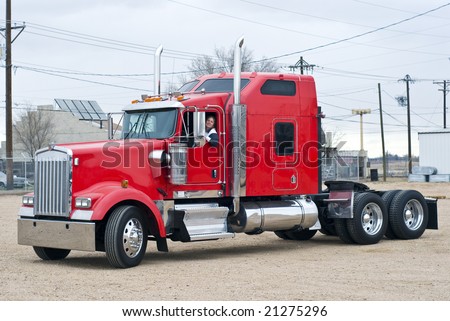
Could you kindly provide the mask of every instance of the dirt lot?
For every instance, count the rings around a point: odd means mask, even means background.
[[[387,183],[377,182],[367,184],[376,189],[416,189],[428,196],[447,196],[438,201],[440,230],[426,230],[420,239],[407,241],[383,239],[379,244],[367,246],[347,245],[335,237],[325,236],[319,233],[310,241],[302,242],[281,240],[272,233],[268,232],[255,236],[239,234],[233,239],[185,244],[169,242],[169,253],[158,253],[154,244],[150,242],[145,259],[138,267],[124,270],[111,268],[104,254],[73,251],[65,260],[57,262],[42,261],[35,255],[31,247],[17,245],[16,217],[21,201],[20,195],[0,195],[0,225],[3,245],[0,249],[0,281],[2,285],[0,300],[72,300],[125,300],[130,301],[149,300],[224,300],[410,300],[427,300],[450,301],[450,183],[409,183],[396,181]]]

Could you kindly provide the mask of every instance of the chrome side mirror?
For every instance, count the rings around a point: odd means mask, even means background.
[[[194,141],[196,146],[200,145],[203,140],[204,142],[205,130],[205,112],[194,111],[193,114],[193,127]]]

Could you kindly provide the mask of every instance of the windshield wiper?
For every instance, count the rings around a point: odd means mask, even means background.
[[[124,138],[125,139],[127,139],[132,132],[133,134],[136,129],[143,114],[141,113],[138,118],[134,125],[133,126]]]

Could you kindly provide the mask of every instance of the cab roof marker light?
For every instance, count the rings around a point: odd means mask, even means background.
[[[162,101],[162,97],[149,97],[145,99],[144,102],[149,102]]]

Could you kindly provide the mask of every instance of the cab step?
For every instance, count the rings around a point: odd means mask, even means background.
[[[233,238],[235,234],[228,231],[227,218],[229,211],[228,207],[222,207],[215,203],[206,203],[204,204],[186,204],[176,205],[174,210],[169,211],[170,226],[172,230],[171,240],[175,241],[188,242],[220,239],[225,238]]]

